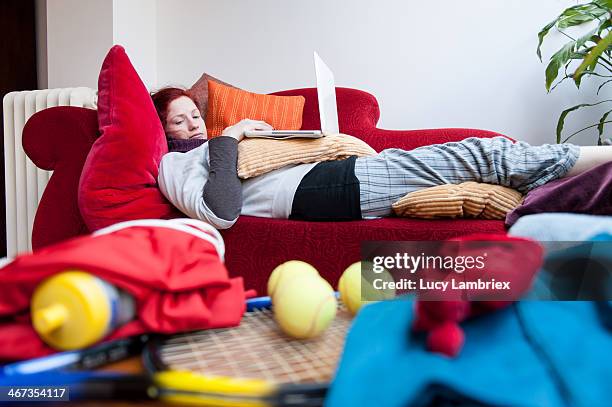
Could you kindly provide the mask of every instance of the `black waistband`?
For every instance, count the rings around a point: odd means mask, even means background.
[[[293,199],[292,210],[289,219],[294,219],[314,221],[333,221],[361,219],[360,196],[359,182],[354,171],[356,156],[352,156],[345,160],[337,161],[328,161],[319,163],[306,174],[300,183]]]

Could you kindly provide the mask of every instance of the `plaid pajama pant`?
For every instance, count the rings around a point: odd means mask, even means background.
[[[430,187],[446,184],[455,184],[471,181],[507,186],[524,194],[534,188],[565,175],[577,161],[580,150],[578,146],[570,144],[563,144],[532,146],[524,142],[513,142],[504,137],[484,138],[471,137],[462,141],[421,147],[410,151],[399,149],[387,149],[374,156],[357,158],[355,165],[355,175],[359,181],[361,210],[363,218],[372,217],[387,216],[392,213],[391,204],[408,193]]]

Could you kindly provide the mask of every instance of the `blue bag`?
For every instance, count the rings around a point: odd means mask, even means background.
[[[330,406],[398,406],[427,405],[433,401],[438,403],[451,402],[455,405],[551,406],[609,406],[612,402],[612,332],[602,324],[597,307],[591,302],[518,302],[506,309],[462,323],[467,340],[461,354],[454,359],[425,351],[424,337],[409,333],[413,317],[413,302],[405,300],[395,300],[368,305],[362,309],[350,331],[337,374],[326,402]]]

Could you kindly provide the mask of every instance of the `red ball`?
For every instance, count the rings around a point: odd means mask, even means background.
[[[457,323],[448,321],[438,326],[431,330],[427,338],[427,349],[430,351],[442,354],[451,357],[457,356],[463,347],[465,336],[463,331]]]

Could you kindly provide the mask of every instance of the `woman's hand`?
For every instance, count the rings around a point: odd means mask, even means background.
[[[248,119],[244,119],[232,126],[225,128],[220,136],[226,136],[234,138],[240,142],[244,137],[244,133],[247,131],[258,130],[273,130],[273,127],[267,123],[263,121],[259,121]]]

